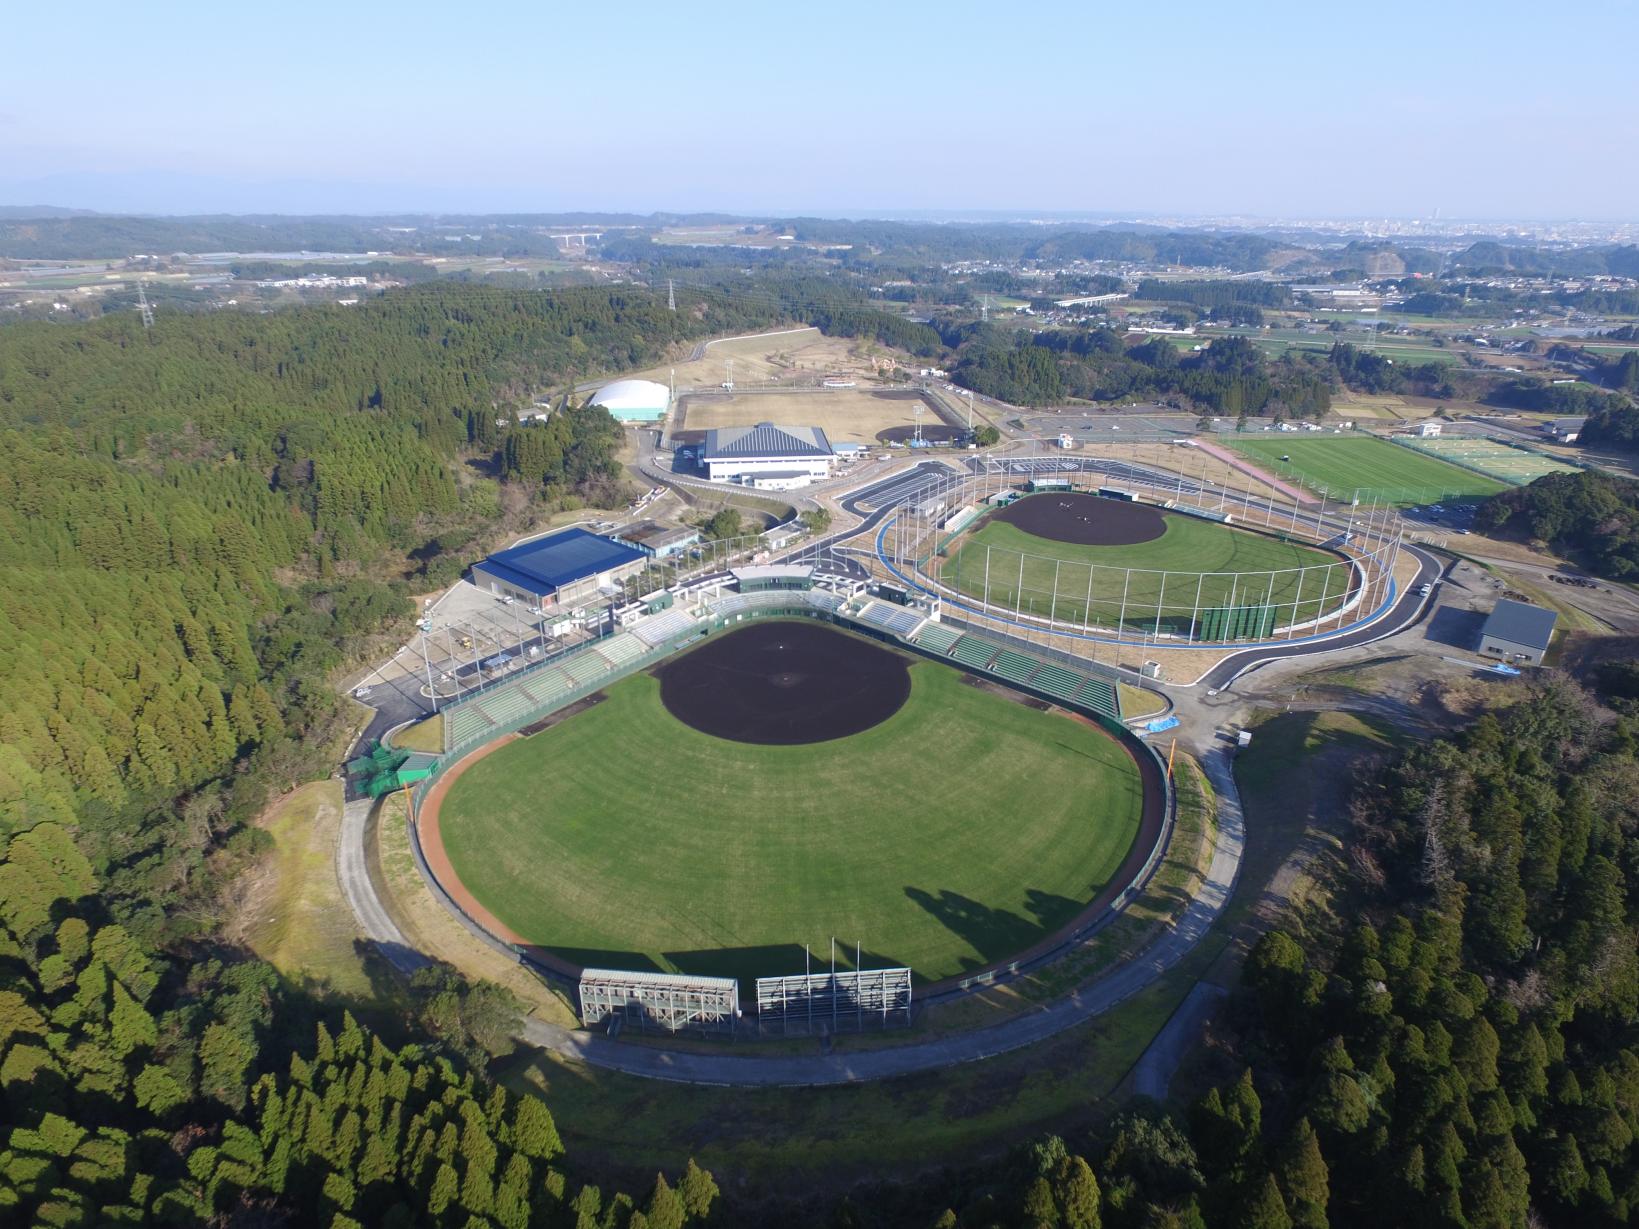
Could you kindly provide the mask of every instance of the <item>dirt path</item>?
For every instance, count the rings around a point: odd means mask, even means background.
[[[1315,501],[1314,496],[1272,475],[1247,461],[1236,453],[1217,444],[1203,440],[1197,440],[1196,447],[1207,454],[1228,465],[1233,469],[1254,478],[1300,505],[1312,505]]]

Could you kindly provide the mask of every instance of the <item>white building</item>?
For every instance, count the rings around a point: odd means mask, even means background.
[[[615,381],[599,389],[591,399],[590,404],[604,408],[618,421],[624,422],[664,420],[670,410],[671,398],[668,386],[652,381],[633,379]]]
[[[1442,423],[1429,421],[1418,424],[1417,435],[1421,438],[1438,438],[1442,432]]]
[[[837,456],[821,427],[781,426],[766,422],[747,427],[708,430],[700,458],[712,482],[735,482],[761,489],[782,490],[794,489],[829,476]]]

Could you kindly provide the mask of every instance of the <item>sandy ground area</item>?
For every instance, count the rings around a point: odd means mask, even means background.
[[[751,426],[761,422],[822,427],[833,443],[851,442],[877,445],[877,433],[897,427],[910,428],[917,422],[916,407],[924,407],[919,420],[926,429],[945,425],[934,410],[915,394],[876,394],[863,389],[827,391],[750,393],[727,396],[696,394],[681,399],[680,414],[674,416],[672,438],[688,441],[691,433],[716,428]]]
[[[688,357],[624,377],[669,382],[675,372],[676,388],[718,388],[729,376],[729,365],[732,361],[732,378],[736,384],[813,381],[816,377],[846,374],[864,374],[876,370],[860,343],[849,339],[825,337],[816,327],[742,338],[724,339],[707,343],[699,360]]]

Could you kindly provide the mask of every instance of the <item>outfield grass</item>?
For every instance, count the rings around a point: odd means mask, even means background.
[[[1350,568],[1335,555],[1304,544],[1178,514],[1167,514],[1165,534],[1151,542],[1122,546],[1091,546],[1046,540],[998,519],[986,520],[941,566],[940,579],[959,591],[998,604],[1065,621],[1111,627],[1124,620],[1128,628],[1187,634],[1196,608],[1269,602],[1277,607],[1277,625],[1308,621],[1338,608],[1349,590]]]
[[[712,738],[679,723],[660,704],[658,680],[641,673],[612,686],[604,702],[546,731],[509,744],[471,766],[452,786],[439,814],[445,848],[464,883],[508,928],[579,963],[739,976],[792,972],[803,967],[803,943],[827,963],[835,935],[840,963],[852,965],[855,939],[863,942],[866,967],[907,964],[926,980],[954,975],[1015,953],[1072,919],[1117,870],[1137,832],[1143,802],[1137,769],[1123,746],[1085,723],[1040,711],[967,683],[948,666],[918,662],[906,706],[884,723],[849,738],[802,746],[760,746]]]
[[[1277,475],[1291,478],[1318,492],[1327,489],[1333,498],[1350,498],[1358,490],[1363,498],[1377,497],[1407,506],[1451,498],[1489,496],[1507,488],[1504,483],[1449,464],[1431,456],[1383,440],[1356,436],[1339,438],[1297,438],[1283,432],[1275,437],[1250,438],[1242,435],[1224,436],[1222,442]]]

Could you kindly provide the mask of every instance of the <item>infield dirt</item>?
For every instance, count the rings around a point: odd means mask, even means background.
[[[663,705],[677,720],[712,737],[763,745],[797,745],[843,738],[880,724],[903,706],[910,693],[911,683],[906,660],[898,654],[816,622],[758,622],[719,637],[657,669]]]
[[[1166,532],[1166,521],[1161,511],[1155,507],[1081,493],[1055,492],[1035,495],[1015,502],[993,514],[993,519],[1010,524],[1022,531],[1044,539],[1081,545],[1106,546],[1135,545],[1159,539]]]

